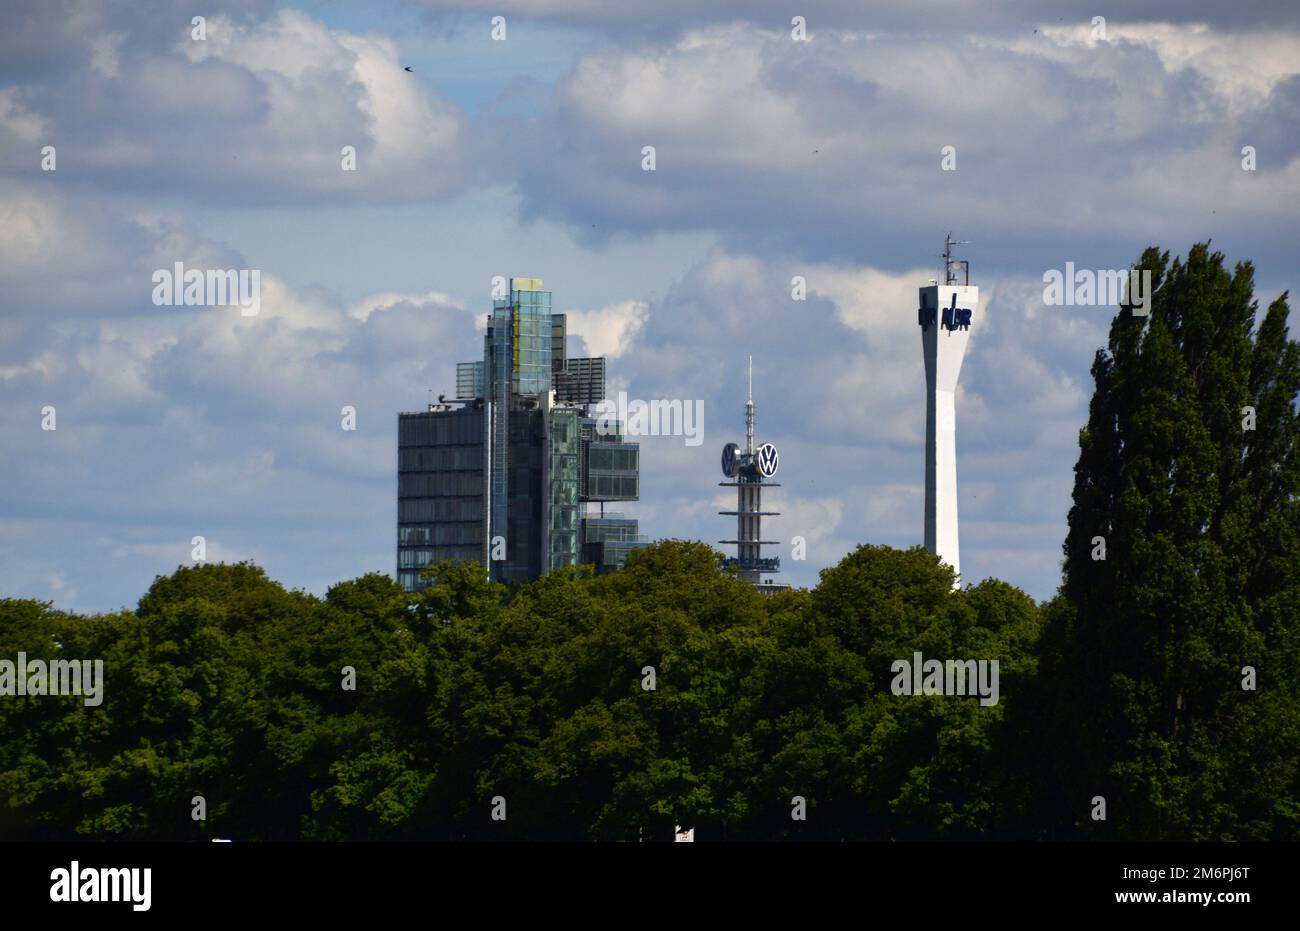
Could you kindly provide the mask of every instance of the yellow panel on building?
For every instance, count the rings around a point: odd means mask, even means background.
[[[520,315],[517,313],[512,315],[512,373],[518,374],[520,366],[519,360],[520,328]]]
[[[539,278],[523,278],[515,277],[511,279],[511,289],[514,291],[543,291],[543,280]]]

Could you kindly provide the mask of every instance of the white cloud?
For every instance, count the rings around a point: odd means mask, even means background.
[[[60,168],[114,190],[162,191],[201,201],[233,203],[367,199],[385,201],[456,193],[464,187],[466,138],[462,113],[402,67],[396,38],[335,30],[300,12],[286,9],[263,19],[208,15],[206,41],[191,40],[188,26],[162,47],[155,41],[140,42],[131,21],[111,30],[92,20],[81,48],[67,50],[68,66],[0,91],[0,151],[9,158],[35,163],[34,142],[48,141],[59,145]],[[343,147],[355,148],[356,171],[343,171]]]
[[[443,292],[431,291],[418,294],[386,291],[365,297],[351,305],[347,310],[348,316],[361,321],[367,320],[374,311],[389,308],[402,303],[406,303],[417,306],[428,304],[435,304],[464,309],[464,303],[451,298]]]
[[[1106,43],[1127,42],[1152,48],[1167,72],[1172,74],[1190,68],[1205,76],[1233,110],[1241,110],[1260,105],[1271,89],[1282,79],[1297,72],[1295,34],[1285,30],[1249,30],[1228,32],[1205,23],[1133,22],[1111,17],[1106,24]],[[1097,54],[1103,47],[1100,41],[1092,38],[1093,27],[1090,22],[1066,26],[1044,25],[1039,32],[1054,44],[1054,49],[1024,38],[1013,45],[1021,52],[1035,50],[1047,56],[1061,58],[1070,54],[1073,67],[1100,66],[1104,59]]]
[[[48,121],[38,113],[33,112],[27,109],[20,98],[20,92],[13,88],[0,89],[0,130],[11,134],[22,143],[30,145],[42,141],[48,141]],[[37,163],[38,153],[31,153],[32,164]]]
[[[91,39],[91,45],[93,52],[90,63],[91,69],[103,77],[110,78],[118,76],[119,70],[118,48],[126,37],[125,33],[102,32]]]
[[[1289,221],[1300,208],[1300,192],[1286,166],[1296,155],[1286,137],[1271,141],[1267,168],[1243,178],[1238,151],[1259,122],[1270,128],[1290,114],[1284,107],[1270,121],[1266,93],[1299,69],[1288,54],[1296,33],[1225,33],[1189,25],[1157,27],[1111,23],[1111,43],[1076,42],[1066,30],[1039,36],[823,33],[816,43],[791,42],[783,33],[735,23],[691,29],[670,44],[595,46],[560,84],[549,105],[498,170],[519,174],[526,213],[615,229],[716,229],[740,250],[781,249],[815,255],[851,255],[894,270],[915,263],[917,239],[959,226],[980,228],[986,245],[1047,258],[1086,226],[1129,255],[1164,230],[1200,230],[1213,210],[1213,231],[1222,236]],[[582,139],[582,146],[561,145],[549,160],[532,157],[537,147],[556,139]],[[657,171],[638,170],[642,145],[656,146]],[[940,149],[947,144],[957,149],[957,171],[940,170]]]
[[[181,40],[176,49],[193,62],[217,62],[233,65],[260,82],[267,109],[260,120],[259,143],[279,151],[272,164],[293,184],[293,175],[317,176],[313,184],[318,188],[339,187],[361,179],[363,185],[394,182],[397,173],[403,185],[430,191],[444,190],[456,172],[460,117],[448,106],[424,90],[401,65],[396,41],[377,35],[360,36],[331,29],[301,13],[285,9],[274,18],[247,27],[218,16],[210,20],[208,41]],[[359,154],[356,174],[342,171],[340,149],[351,144]]]
[[[591,356],[615,359],[623,355],[632,348],[636,335],[644,324],[648,311],[648,304],[642,301],[628,300],[592,311],[566,310],[568,332],[582,338],[588,352]]]

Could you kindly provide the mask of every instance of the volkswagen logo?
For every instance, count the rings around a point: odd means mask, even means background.
[[[767,443],[757,449],[755,455],[758,468],[763,477],[770,478],[776,474],[779,462],[779,453],[774,445]]]
[[[722,471],[725,476],[730,478],[736,475],[738,467],[738,456],[739,448],[736,443],[729,443],[724,446],[722,453],[721,462]]]

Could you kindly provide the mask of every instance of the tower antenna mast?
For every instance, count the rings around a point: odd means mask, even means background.
[[[754,408],[752,390],[752,354],[749,358],[748,371],[748,397],[746,407],[746,424],[747,436],[746,453],[751,456],[754,452]]]
[[[959,244],[970,244],[971,241],[963,241],[951,239],[951,232],[945,234],[944,241],[944,251],[942,255],[944,265],[943,284],[948,285],[957,284],[957,278],[953,270],[953,264],[962,264],[966,266],[966,284],[969,284],[969,272],[968,263],[962,260],[954,261],[951,255],[951,246]]]

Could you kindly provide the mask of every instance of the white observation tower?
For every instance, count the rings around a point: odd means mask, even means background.
[[[925,525],[924,530],[925,546],[958,574],[956,585],[960,583],[960,570],[955,435],[955,392],[972,324],[978,309],[978,287],[969,285],[969,264],[952,258],[951,246],[960,243],[947,234],[944,243],[942,280],[919,289],[918,323],[921,331],[927,386],[926,407]],[[958,282],[959,268],[962,280]]]

